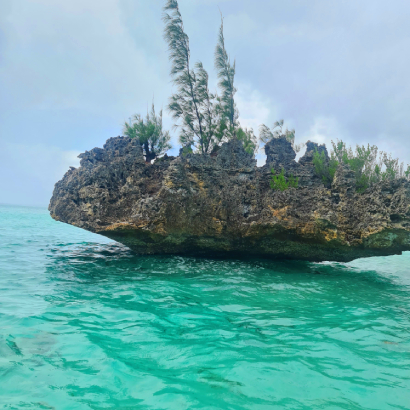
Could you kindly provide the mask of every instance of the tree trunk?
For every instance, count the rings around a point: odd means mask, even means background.
[[[157,156],[155,152],[154,151],[150,151],[149,144],[149,142],[147,141],[143,143],[145,160],[148,165],[148,163],[150,164],[152,160],[154,160]]]

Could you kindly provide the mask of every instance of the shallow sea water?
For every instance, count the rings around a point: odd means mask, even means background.
[[[52,220],[45,209],[0,206],[0,408],[9,409],[323,409],[410,409],[410,252],[400,256],[359,260],[349,264],[196,259],[188,257],[136,257],[126,248],[104,238]]]

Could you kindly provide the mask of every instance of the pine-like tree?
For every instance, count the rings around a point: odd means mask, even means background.
[[[234,97],[237,90],[234,85],[235,71],[235,60],[231,66],[230,59],[226,50],[225,46],[223,17],[221,15],[221,23],[218,40],[215,52],[215,66],[219,80],[218,85],[222,95],[218,98],[218,102],[225,117],[227,122],[226,126],[228,137],[236,137],[238,125],[238,118],[239,114],[235,102]]]
[[[131,138],[137,138],[143,149],[146,162],[149,163],[156,158],[162,155],[171,148],[170,142],[170,135],[168,131],[163,131],[162,118],[162,109],[157,117],[153,103],[151,112],[148,112],[145,121],[141,115],[137,114],[131,119],[129,123],[125,122],[124,127],[124,135],[125,135]]]
[[[247,128],[238,127],[236,131],[236,138],[240,141],[241,141],[244,147],[245,151],[252,155],[254,155],[257,150],[258,146],[258,140],[254,133],[253,129],[251,128],[247,129]]]
[[[235,95],[237,90],[234,84],[236,68],[235,60],[232,65],[225,46],[223,17],[221,15],[221,23],[217,45],[215,51],[215,67],[219,80],[218,85],[221,95],[216,97],[217,101],[216,107],[216,111],[219,115],[218,141],[225,141],[235,137],[242,142],[244,148],[248,153],[253,155],[257,149],[257,140],[252,128],[249,129],[241,127],[239,123],[239,113],[235,101]]]
[[[172,66],[171,75],[173,82],[177,87],[177,92],[172,96],[168,107],[177,122],[177,126],[180,130],[180,142],[185,147],[194,145],[201,153],[209,153],[213,147],[213,143],[212,112],[214,96],[209,92],[208,81],[208,75],[201,63],[197,63],[195,68],[191,68],[189,39],[185,31],[177,0],[167,0],[164,10],[164,16],[165,28],[164,37],[168,44]]]
[[[220,26],[218,41],[215,52],[215,66],[219,80],[218,85],[222,95],[212,94],[209,89],[209,77],[201,62],[197,62],[193,68],[191,68],[189,39],[185,31],[177,0],[167,0],[164,10],[163,18],[165,25],[164,37],[167,42],[170,55],[172,79],[177,88],[177,92],[171,97],[168,107],[176,121],[176,126],[180,131],[179,139],[185,153],[192,152],[192,146],[204,154],[214,152],[220,144],[232,138],[238,138],[249,153],[254,153],[257,146],[257,141],[252,129],[240,128],[238,117],[239,116],[234,97],[237,90],[234,85],[235,71],[235,61],[232,65],[225,47],[223,17]]]

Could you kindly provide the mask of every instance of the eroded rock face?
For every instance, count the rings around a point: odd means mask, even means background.
[[[327,150],[311,142],[304,157],[297,163],[290,143],[284,138],[273,140],[266,145],[267,165],[257,168],[255,159],[244,151],[240,142],[232,141],[223,145],[216,156],[189,154],[185,156],[161,158],[153,164],[145,164],[141,149],[135,141],[122,137],[109,139],[102,149],[96,148],[81,155],[81,166],[77,169],[71,168],[56,186],[49,207],[51,215],[54,219],[106,236],[124,244],[140,254],[172,254],[257,256],[315,261],[349,261],[359,257],[396,254],[410,249],[410,182],[402,180],[376,185],[361,194],[355,193],[354,176],[348,167],[339,166],[331,189],[326,188],[315,174],[311,160],[314,150]],[[283,168],[286,174],[299,177],[299,187],[282,192],[273,191],[269,184],[272,168],[279,172]]]

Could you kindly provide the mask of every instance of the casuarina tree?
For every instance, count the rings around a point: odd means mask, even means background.
[[[248,152],[253,153],[258,145],[252,129],[241,129],[238,120],[238,111],[235,104],[234,98],[236,91],[234,84],[235,72],[235,63],[231,64],[229,57],[226,51],[223,30],[223,18],[220,29],[217,46],[215,52],[215,66],[219,80],[218,84],[221,94],[211,93],[209,89],[209,76],[202,63],[198,61],[192,68],[189,39],[185,31],[177,0],[167,0],[164,10],[164,16],[165,28],[164,37],[168,44],[171,64],[171,76],[177,91],[172,95],[168,107],[176,122],[176,127],[180,130],[179,139],[183,147],[183,152],[193,152],[192,147],[204,154],[213,152],[221,143],[233,138],[241,140]]]
[[[164,37],[168,44],[171,64],[171,76],[174,84],[177,88],[176,93],[172,96],[168,107],[180,130],[180,141],[183,146],[195,146],[201,153],[207,153],[211,151],[214,145],[213,114],[214,96],[209,92],[208,81],[208,75],[201,63],[197,63],[195,67],[191,67],[189,38],[185,31],[177,0],[168,0],[165,5],[163,19],[165,23]]]
[[[137,138],[143,149],[146,162],[150,163],[153,160],[159,156],[163,155],[171,146],[169,143],[170,139],[170,135],[168,131],[163,131],[162,120],[162,109],[158,115],[156,115],[154,104],[152,104],[151,112],[148,112],[145,120],[141,115],[137,114],[131,119],[129,123],[125,122],[124,127],[124,135],[125,135],[131,138]]]
[[[235,102],[234,97],[237,90],[234,85],[235,73],[235,60],[231,66],[230,59],[226,50],[225,45],[224,33],[223,18],[222,18],[218,41],[215,52],[215,66],[219,80],[218,85],[221,92],[221,95],[217,97],[220,106],[223,113],[223,117],[226,121],[227,136],[236,137],[238,125],[238,118],[239,114]]]

